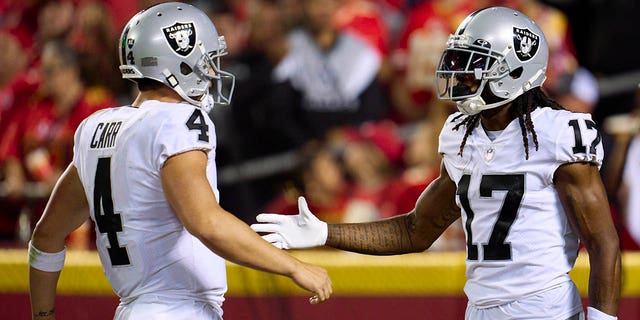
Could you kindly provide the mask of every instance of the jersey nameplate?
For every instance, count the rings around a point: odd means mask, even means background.
[[[101,122],[97,125],[95,130],[91,141],[90,148],[94,149],[103,148],[112,148],[115,144],[116,138],[122,123],[122,121],[115,121],[113,122],[107,122],[105,123]]]

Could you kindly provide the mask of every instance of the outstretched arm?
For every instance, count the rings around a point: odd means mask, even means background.
[[[279,250],[258,236],[249,226],[221,207],[217,202],[206,175],[207,156],[203,151],[195,150],[176,155],[167,160],[161,172],[162,184],[165,195],[181,221],[187,230],[202,241],[208,248],[225,259],[244,266],[289,277],[299,286],[316,294],[312,299],[311,303],[317,303],[328,299],[332,292],[331,283],[327,273],[323,268],[301,262],[283,251]]]
[[[328,224],[318,220],[309,210],[303,197],[299,199],[299,214],[295,216],[275,214],[260,214],[256,218],[259,223],[251,226],[256,232],[269,233],[262,237],[277,247],[287,249],[306,248],[324,245],[348,251],[376,255],[389,255],[425,251],[441,235],[450,224],[460,217],[460,211],[455,202],[456,185],[449,177],[444,166],[441,166],[441,175],[429,185],[418,199],[415,207],[411,212],[383,220],[363,223],[337,224]]]
[[[83,187],[75,167],[71,164],[61,176],[54,188],[43,215],[34,230],[31,241],[32,245],[45,255],[60,252],[64,249],[65,237],[81,225],[89,218],[87,202]],[[55,318],[55,303],[56,287],[60,271],[51,272],[40,270],[31,266],[29,274],[30,296],[33,319],[42,320]],[[32,248],[30,255],[36,254]]]
[[[574,231],[578,234],[589,254],[590,267],[589,290],[589,298],[590,306],[610,315],[614,315],[617,313],[620,294],[621,272],[621,261],[619,245],[619,239],[612,221],[606,193],[598,171],[595,165],[587,163],[574,163],[561,166],[555,173],[555,184],[564,208]]]
[[[425,251],[445,231],[448,226],[460,217],[460,208],[455,204],[456,185],[450,178],[445,168],[441,164],[440,176],[429,185],[418,198],[415,208],[409,213],[378,221],[365,223],[337,224],[329,224],[326,245],[343,250],[376,255],[389,255]]]

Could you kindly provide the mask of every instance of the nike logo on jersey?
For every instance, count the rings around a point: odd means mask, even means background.
[[[116,138],[122,123],[122,121],[115,122],[109,122],[105,123],[101,122],[97,125],[92,138],[90,148],[94,149],[101,148],[112,148],[115,144]]]

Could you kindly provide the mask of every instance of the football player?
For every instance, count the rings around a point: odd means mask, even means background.
[[[332,291],[330,279],[323,268],[301,262],[263,240],[247,225],[219,206],[215,160],[216,140],[214,125],[206,113],[214,103],[225,104],[230,103],[234,76],[220,69],[220,59],[226,52],[224,38],[218,36],[215,26],[204,12],[188,4],[174,2],[156,5],[135,15],[124,28],[119,45],[122,76],[136,82],[140,93],[131,105],[106,109],[87,117],[76,130],[74,141],[74,158],[56,185],[43,216],[35,228],[29,247],[30,279],[30,295],[34,319],[54,319],[56,283],[65,259],[64,238],[90,216],[96,227],[96,245],[106,276],[120,300],[114,319],[222,319],[222,303],[227,285],[224,259],[249,267],[290,277],[299,286],[315,294],[309,301],[314,304],[328,299]]]
[[[505,7],[490,7],[471,13],[449,38],[436,74],[439,98],[455,101],[460,111],[450,116],[442,129],[439,140],[439,152],[442,156],[440,176],[427,187],[417,201],[414,209],[406,214],[375,222],[352,224],[327,224],[317,219],[308,209],[304,198],[299,198],[299,215],[260,214],[257,218],[260,223],[252,226],[255,231],[268,233],[263,237],[280,248],[304,248],[325,245],[344,250],[377,255],[389,255],[425,251],[448,226],[461,216],[466,236],[466,275],[468,279],[464,288],[468,301],[465,319],[483,320],[518,319],[584,319],[584,313],[579,293],[568,274],[574,264],[581,241],[589,254],[590,273],[588,319],[616,319],[620,289],[621,262],[617,235],[610,215],[607,198],[599,173],[603,157],[602,143],[596,125],[589,114],[572,113],[548,98],[539,87],[544,83],[548,57],[547,43],[541,30],[531,19],[519,12]]]

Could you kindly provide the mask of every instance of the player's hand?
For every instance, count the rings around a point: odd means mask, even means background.
[[[315,247],[325,245],[328,232],[326,223],[320,220],[311,213],[304,197],[298,197],[299,214],[294,216],[268,213],[259,214],[256,219],[259,223],[250,226],[254,231],[268,234],[262,236],[264,239],[280,249],[295,249]]]
[[[317,304],[325,301],[329,299],[332,293],[332,286],[331,281],[327,272],[324,268],[302,262],[300,264],[292,274],[291,279],[299,286],[314,293],[315,295],[309,299],[310,304]]]

